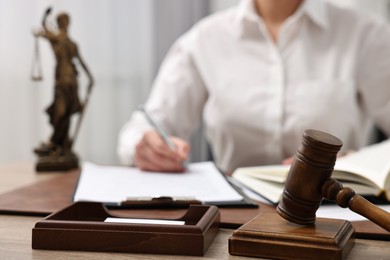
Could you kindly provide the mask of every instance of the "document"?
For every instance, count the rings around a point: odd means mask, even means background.
[[[85,162],[82,167],[80,178],[74,196],[74,201],[87,201],[102,202],[108,205],[119,205],[124,202],[131,200],[146,200],[154,198],[169,197],[173,199],[184,200],[189,199],[198,200],[205,204],[212,204],[215,202],[220,202],[225,205],[227,202],[242,201],[244,198],[227,180],[219,171],[212,162],[202,162],[189,164],[186,172],[182,173],[173,173],[151,172],[142,171],[135,167],[105,166],[99,165],[89,162]]]

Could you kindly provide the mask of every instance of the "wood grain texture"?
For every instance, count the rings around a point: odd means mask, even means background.
[[[61,260],[86,259],[139,259],[143,260],[166,259],[220,259],[222,260],[227,259],[231,260],[238,259],[262,259],[260,258],[233,256],[228,254],[228,239],[232,234],[234,230],[226,229],[221,229],[205,255],[201,257],[162,255],[135,254],[119,253],[101,253],[91,252],[59,251],[35,250],[31,249],[31,234],[33,226],[42,218],[38,217],[14,216],[5,215],[0,215],[0,259],[25,260],[31,259],[48,260],[56,259]],[[355,245],[347,259],[355,260],[378,259],[389,259],[390,251],[390,241],[383,241],[356,239]]]
[[[315,225],[307,226],[298,225],[287,221],[276,213],[268,213],[266,214],[261,214],[235,231],[229,241],[229,253],[236,255],[265,257],[275,259],[310,259],[315,255],[317,260],[346,259],[354,245],[354,231],[349,221],[332,219],[317,219]]]
[[[85,259],[139,259],[143,260],[166,259],[227,259],[231,260],[240,259],[259,259],[261,258],[233,256],[228,253],[228,240],[235,229],[221,229],[215,239],[206,253],[203,257],[188,257],[168,255],[131,254],[123,253],[107,253],[64,251],[32,250],[31,243],[32,229],[36,223],[42,219],[42,217],[10,215],[4,214],[0,214],[0,259],[25,260],[31,259],[48,260],[55,259],[62,260]],[[9,192],[15,189],[25,186],[46,181],[64,175],[60,173],[40,174],[35,174],[33,163],[26,162],[0,165],[0,193]],[[389,259],[390,251],[390,241],[359,239],[355,239],[355,245],[348,258],[361,260],[372,259]],[[238,216],[232,220],[237,221],[249,220],[248,215],[255,216],[260,209],[274,210],[271,206],[267,205],[259,209],[239,209],[248,216],[242,217]],[[352,224],[358,224],[365,236],[370,237],[373,227],[371,223],[366,221],[360,221]],[[182,215],[179,209],[171,211],[165,211],[166,218],[176,218]],[[145,216],[146,211],[134,211],[130,214],[134,216]],[[157,210],[147,213],[150,217],[161,215],[161,211]],[[384,231],[374,225],[375,232],[379,233]],[[388,239],[388,234],[383,233],[381,239]],[[227,209],[230,215],[232,209]],[[2,202],[0,194],[0,203]]]

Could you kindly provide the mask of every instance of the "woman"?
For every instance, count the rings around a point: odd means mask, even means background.
[[[123,163],[136,165],[144,170],[157,171],[183,171],[182,161],[187,159],[190,148],[187,140],[203,119],[207,139],[211,147],[216,165],[225,172],[232,172],[236,167],[280,163],[294,154],[305,129],[312,128],[333,134],[344,141],[343,150],[356,149],[366,144],[373,122],[390,135],[390,72],[390,31],[387,24],[359,14],[352,10],[343,9],[319,0],[242,0],[238,6],[215,14],[202,20],[176,42],[168,54],[159,72],[146,106],[152,115],[172,137],[177,149],[171,150],[151,127],[139,112],[134,112],[130,120],[123,128],[120,135],[118,151]]]

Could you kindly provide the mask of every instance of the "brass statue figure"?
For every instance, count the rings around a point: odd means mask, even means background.
[[[53,132],[48,142],[33,150],[38,156],[38,162],[36,166],[36,171],[60,171],[72,169],[78,167],[78,160],[77,156],[72,150],[81,122],[93,85],[93,78],[83,59],[81,57],[77,45],[68,35],[68,28],[70,21],[69,15],[65,13],[61,13],[57,15],[57,30],[49,29],[46,23],[46,20],[52,9],[48,8],[44,15],[42,23],[42,28],[34,33],[35,38],[42,37],[48,40],[53,50],[56,62],[55,72],[54,99],[50,106],[46,109]],[[86,98],[83,104],[80,102],[78,92],[78,72],[76,66],[75,61],[81,65],[89,80]],[[80,113],[76,126],[74,135],[70,138],[69,133],[72,115]],[[43,77],[39,74],[38,77],[32,77],[37,81]]]

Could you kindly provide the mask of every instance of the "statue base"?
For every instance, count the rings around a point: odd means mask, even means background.
[[[321,218],[317,218],[315,225],[309,226],[303,226],[291,223],[281,217],[276,213],[261,214],[256,217],[236,230],[229,239],[229,253],[233,255],[247,256],[278,259],[341,259],[346,259],[354,245],[354,230],[350,221],[342,220]]]
[[[36,166],[36,171],[40,172],[59,171],[66,171],[80,167],[79,166],[79,161],[77,156],[73,153],[68,153],[70,154],[60,155],[48,155],[40,157],[38,159]]]
[[[61,151],[61,149],[53,150],[48,149],[44,146],[41,147],[36,149],[35,148],[35,152],[38,156],[38,160],[36,164],[36,171],[40,172],[61,171],[66,171],[80,167],[79,166],[79,160],[76,154],[71,151]]]

